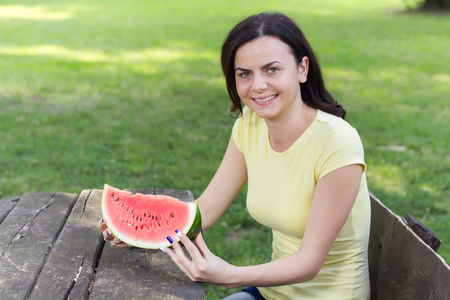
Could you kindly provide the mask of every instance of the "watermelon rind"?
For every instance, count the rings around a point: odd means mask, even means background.
[[[103,191],[102,200],[102,210],[103,216],[107,223],[109,229],[115,237],[128,244],[132,246],[140,248],[155,249],[171,247],[171,243],[165,239],[163,241],[156,243],[147,242],[143,241],[138,241],[127,235],[121,232],[120,228],[116,227],[113,222],[108,223],[108,216],[105,209],[108,200],[107,191],[116,191],[120,193],[126,192],[105,184]],[[185,233],[188,238],[192,240],[196,238],[201,231],[202,224],[200,211],[197,203],[193,202],[189,202],[189,218],[187,224],[184,228],[179,228],[179,230]],[[172,234],[175,235],[175,232]]]

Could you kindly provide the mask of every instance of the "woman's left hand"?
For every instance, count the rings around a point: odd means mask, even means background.
[[[208,248],[201,233],[195,240],[197,246],[182,232],[176,234],[187,250],[191,258],[185,255],[181,245],[177,242],[176,238],[172,238],[173,242],[172,245],[174,249],[166,248],[164,250],[175,263],[179,269],[185,273],[192,281],[226,285],[232,282],[226,282],[233,278],[231,277],[233,266],[213,254]]]

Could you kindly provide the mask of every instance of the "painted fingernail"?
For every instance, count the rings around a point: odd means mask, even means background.
[[[178,237],[181,237],[181,233],[177,228],[175,231]]]
[[[201,234],[203,234],[203,229],[201,227]]]
[[[167,253],[165,249],[166,248],[160,247],[160,250],[165,253]]]
[[[105,231],[106,235],[108,235],[109,237],[110,234],[108,230]]]
[[[169,236],[167,236],[167,240],[172,244],[173,243],[173,239]]]
[[[104,223],[104,219],[102,217],[101,221],[102,225]]]

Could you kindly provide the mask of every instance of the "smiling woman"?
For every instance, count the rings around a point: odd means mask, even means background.
[[[401,13],[405,0],[348,0],[284,1],[198,0],[193,6],[191,1],[106,0],[1,1],[0,8],[0,106],[0,191],[4,197],[22,195],[26,192],[60,191],[77,193],[84,188],[101,188],[104,182],[126,187],[162,186],[178,189],[190,189],[197,197],[203,191],[219,165],[234,121],[226,113],[230,104],[220,66],[220,47],[228,30],[244,16],[257,12],[276,9],[284,11],[301,25],[320,61],[327,88],[347,111],[346,120],[358,130],[364,143],[369,189],[398,215],[412,214],[445,241],[450,240],[449,221],[450,161],[445,159],[448,155],[449,143],[448,134],[450,77],[443,63],[449,55],[450,19],[444,14]],[[245,204],[247,193],[245,187],[215,226],[207,230],[204,237],[211,251],[234,265],[252,265],[266,262],[271,253],[272,229],[258,225],[248,213]],[[238,289],[206,284],[207,299],[218,299]],[[443,242],[438,253],[450,262],[450,243]],[[104,54],[106,61],[81,60],[81,53],[88,59]],[[14,2],[20,4],[20,10],[4,15]],[[54,20],[51,15],[63,12],[71,18]],[[390,151],[391,145],[404,145],[406,151]],[[43,54],[31,55],[23,52],[36,50]],[[54,49],[56,54],[45,54]],[[277,195],[273,201],[281,202]]]
[[[318,63],[303,34],[293,21],[280,13],[264,13],[246,18],[231,31],[222,48],[222,66],[235,110],[239,110],[241,116],[236,121],[222,163],[207,188],[196,201],[201,212],[203,229],[208,229],[216,224],[247,182],[247,209],[255,220],[271,229],[273,236],[272,259],[269,263],[247,266],[234,266],[211,252],[200,234],[195,245],[183,234],[176,229],[176,236],[166,238],[174,248],[162,249],[191,280],[232,287],[249,286],[228,299],[238,299],[243,295],[256,299],[369,299],[369,285],[367,256],[370,215],[369,196],[366,181],[363,148],[357,131],[340,117],[345,112],[325,89]],[[106,227],[101,226],[105,240],[111,242],[114,238]],[[190,253],[188,258],[178,242],[177,237]]]

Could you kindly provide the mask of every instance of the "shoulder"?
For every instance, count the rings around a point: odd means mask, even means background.
[[[322,111],[318,110],[315,120],[317,123],[316,125],[318,132],[322,138],[326,139],[329,138],[336,138],[341,140],[341,142],[345,142],[348,138],[353,139],[360,139],[359,135],[356,129],[343,119],[339,117],[326,113]]]
[[[321,145],[318,150],[319,162],[321,169],[319,178],[336,169],[351,164],[361,164],[365,171],[366,166],[364,162],[364,148],[360,137],[356,129],[343,119],[330,114],[319,111],[316,117],[318,124],[316,134],[321,137]]]
[[[317,114],[315,119],[324,127],[329,129],[330,130],[335,130],[339,128],[348,127],[353,128],[348,122],[341,118],[322,111],[318,109]]]
[[[260,136],[261,133],[264,132],[264,127],[265,125],[264,120],[260,119],[252,110],[244,106],[242,116],[236,120],[232,130],[232,134],[235,143],[238,148],[241,152],[244,152],[250,140],[256,136]]]
[[[259,127],[264,124],[264,120],[258,117],[255,112],[248,108],[248,107],[244,106],[243,111],[241,117],[236,120],[234,125],[235,127],[248,128],[252,128]]]

